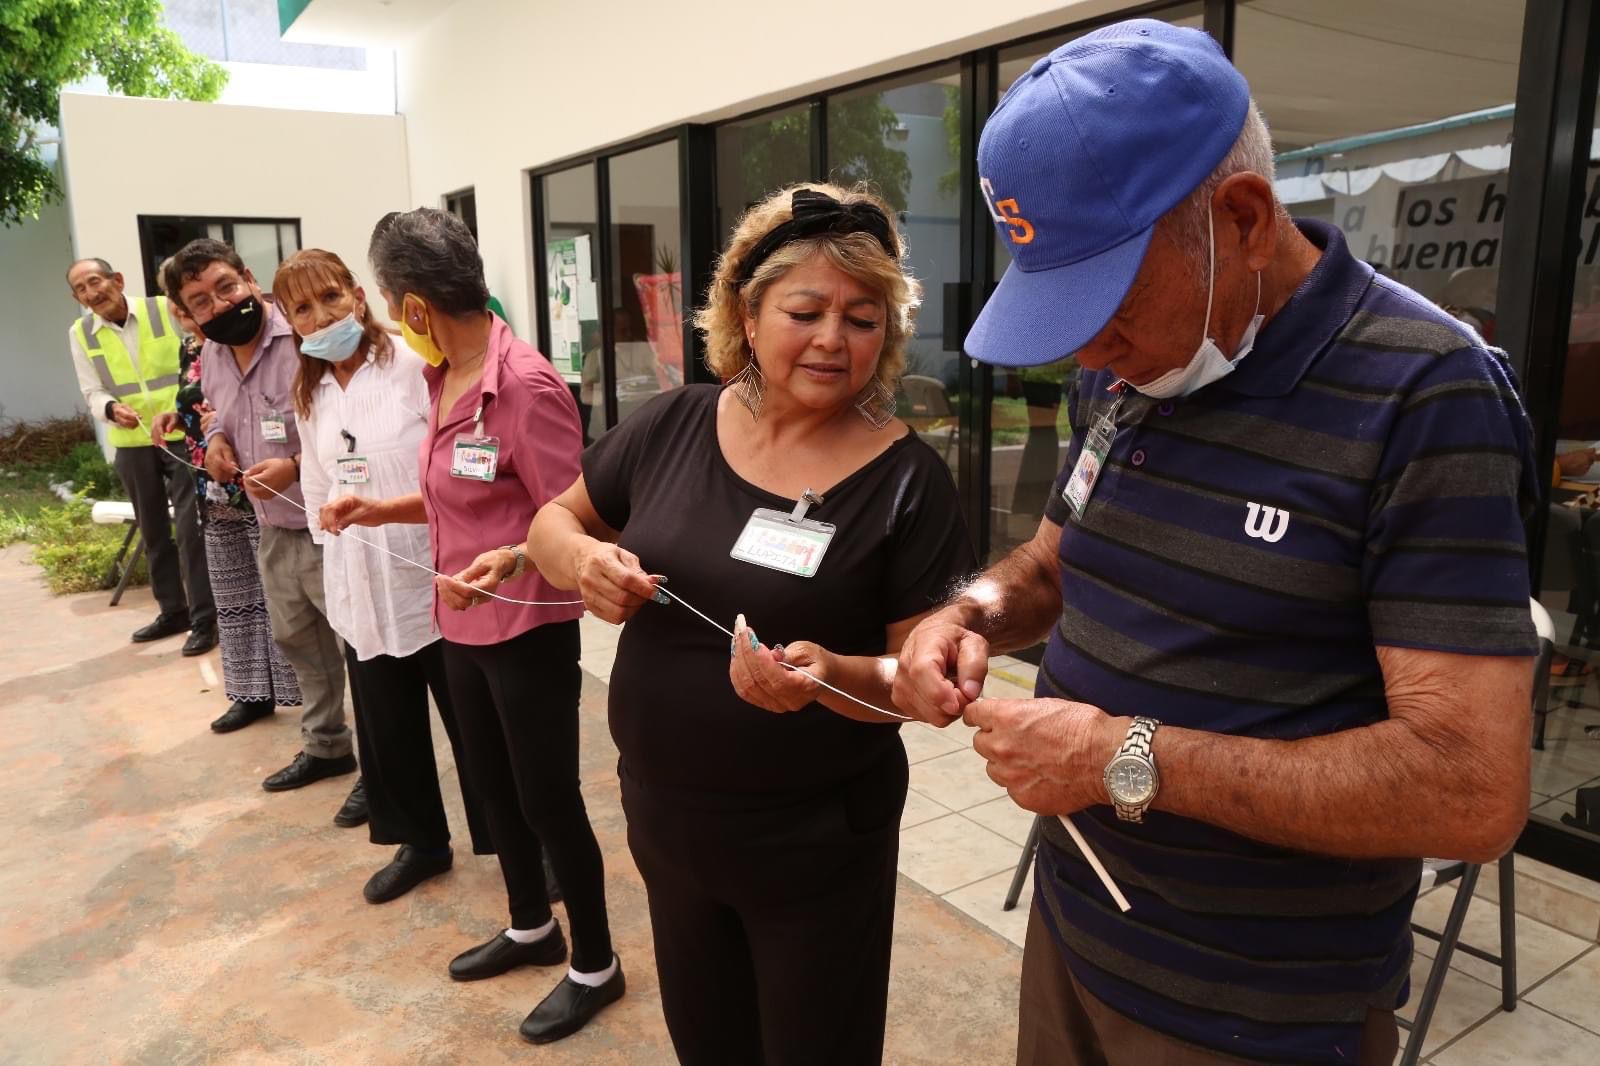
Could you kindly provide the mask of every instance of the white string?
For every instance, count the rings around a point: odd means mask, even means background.
[[[777,664],[786,669],[806,676],[824,688],[873,712],[902,721],[916,721],[917,719],[876,706],[828,683],[809,671],[782,661]],[[733,639],[737,639],[733,632],[715,621],[671,590],[662,585],[657,585],[660,591],[704,620],[708,623]]]
[[[347,529],[343,533],[331,535],[347,537],[436,577],[452,577],[441,573],[407,556],[394,552],[375,542],[355,535]],[[583,605],[584,600],[562,601],[528,601],[505,596],[468,585],[474,589],[476,594],[516,605],[539,606],[562,606]],[[311,519],[318,518],[310,509],[274,489],[259,478],[249,475],[242,475],[286,502],[305,513]],[[177,462],[192,469],[209,475],[205,468],[191,463],[167,449],[166,453]],[[140,426],[145,425],[136,413]]]
[[[1116,904],[1124,913],[1132,909],[1130,904],[1072,821],[1062,814],[1059,820]],[[785,662],[779,662],[783,668],[802,674],[826,689],[873,712],[902,721],[918,721],[914,718],[876,706],[830,684],[808,671]],[[448,577],[406,556],[391,551],[381,545],[357,536],[347,530],[343,535],[437,577]],[[674,592],[658,584],[659,591],[732,639],[735,634]],[[525,601],[478,589],[479,594],[512,604],[534,606],[559,606],[582,605],[585,601]],[[308,508],[272,488],[252,475],[250,479],[274,495],[302,511],[312,518],[316,517]],[[207,473],[204,468],[189,462],[167,449],[167,454],[180,463],[200,472]]]

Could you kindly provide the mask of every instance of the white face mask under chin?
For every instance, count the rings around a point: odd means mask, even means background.
[[[1257,271],[1258,292],[1255,311],[1232,360],[1228,359],[1209,336],[1209,322],[1212,306],[1215,276],[1214,224],[1208,211],[1208,239],[1210,259],[1207,312],[1200,347],[1186,366],[1171,370],[1142,385],[1133,385],[1134,389],[1146,396],[1158,399],[1186,396],[1232,372],[1236,366],[1251,350],[1264,317],[1259,312],[1261,293],[1261,277]]]

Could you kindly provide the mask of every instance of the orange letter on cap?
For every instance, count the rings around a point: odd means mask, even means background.
[[[1028,244],[1034,239],[1034,229],[1031,223],[1018,214],[1018,205],[1015,199],[1009,198],[995,203],[994,207],[1004,218],[1013,244]]]

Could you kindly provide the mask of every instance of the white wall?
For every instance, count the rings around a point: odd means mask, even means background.
[[[69,294],[65,274],[72,260],[67,209],[62,203],[44,207],[39,219],[18,227],[0,228],[0,320],[7,324],[0,332],[0,418],[27,420],[71,415],[84,409],[67,350],[66,330],[81,310]]]
[[[413,188],[418,203],[438,203],[441,194],[469,185],[476,187],[480,243],[489,283],[517,323],[531,323],[532,247],[527,168],[686,121],[715,121],[802,95],[1127,7],[1128,0],[885,0],[814,0],[798,7],[741,0],[700,0],[690,6],[650,0],[590,0],[584,3],[525,3],[520,0],[458,0],[398,49],[399,110],[407,119]]]
[[[143,288],[137,215],[259,216],[301,219],[302,246],[327,248],[341,256],[364,283],[371,283],[365,255],[373,223],[385,212],[413,207],[407,170],[405,120],[395,116],[337,114],[68,93],[62,96],[61,126],[72,243],[76,256],[104,257],[127,275],[130,293]]]

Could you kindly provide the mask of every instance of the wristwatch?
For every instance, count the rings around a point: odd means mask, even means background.
[[[1151,746],[1159,721],[1145,717],[1135,717],[1123,744],[1104,769],[1103,780],[1120,820],[1136,823],[1142,822],[1144,814],[1158,793],[1160,782]]]
[[[527,563],[527,558],[520,544],[504,545],[502,549],[513,553],[515,560],[512,570],[501,577],[501,581],[508,581],[520,577],[526,571]]]

